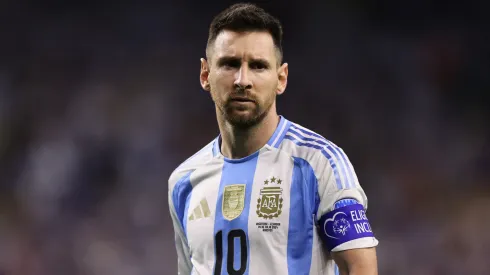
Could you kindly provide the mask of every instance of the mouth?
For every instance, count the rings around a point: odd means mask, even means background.
[[[230,102],[254,102],[253,100],[246,98],[238,97],[234,97],[236,98],[232,98],[231,97]]]

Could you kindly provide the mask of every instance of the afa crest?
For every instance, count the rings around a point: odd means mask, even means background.
[[[242,212],[244,208],[245,194],[245,184],[235,184],[233,185],[229,185],[224,187],[222,204],[222,211],[224,218],[228,220],[232,220],[238,217]]]
[[[260,196],[257,201],[257,215],[262,218],[267,219],[277,218],[282,212],[283,201],[282,194],[282,189],[280,186],[282,180],[272,177],[270,180],[268,179],[264,181],[264,185],[267,185],[260,190]]]

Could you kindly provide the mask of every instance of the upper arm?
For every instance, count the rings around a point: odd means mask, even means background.
[[[338,267],[341,275],[348,274],[376,275],[378,274],[377,266],[377,262],[376,249],[373,247],[369,248],[363,248],[347,250],[332,253],[332,256]]]
[[[318,231],[328,252],[336,255],[335,257],[339,260],[343,259],[345,254],[348,256],[355,255],[344,259],[348,260],[359,254],[364,254],[365,251],[376,251],[373,249],[364,249],[376,247],[378,242],[375,238],[366,215],[367,205],[367,198],[364,191],[360,185],[353,167],[348,158],[342,150],[331,143],[324,151],[328,154],[323,166],[323,170],[317,169],[321,172],[318,176],[318,189],[319,203],[317,213],[317,221]]]

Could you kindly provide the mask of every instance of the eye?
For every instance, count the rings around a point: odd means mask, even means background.
[[[253,62],[251,63],[250,64],[250,68],[254,70],[264,70],[268,68],[267,64],[266,64],[262,62]]]
[[[220,63],[220,66],[226,69],[235,69],[240,67],[240,61],[238,60],[227,60]]]

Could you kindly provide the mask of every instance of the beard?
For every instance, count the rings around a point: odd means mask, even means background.
[[[215,104],[225,121],[226,121],[233,126],[240,129],[247,129],[252,127],[262,122],[269,112],[274,102],[274,95],[268,97],[264,103],[260,104],[258,100],[250,95],[245,91],[240,91],[233,94],[238,95],[248,98],[247,99],[253,100],[246,104],[246,106],[241,106],[237,107],[234,103],[231,96],[226,100],[222,100],[217,97],[219,96],[213,96],[213,100]],[[210,93],[213,95],[215,93]]]

